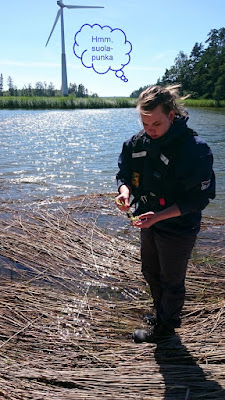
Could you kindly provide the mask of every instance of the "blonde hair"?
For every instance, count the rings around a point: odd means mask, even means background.
[[[138,111],[142,114],[147,114],[161,104],[164,114],[168,115],[171,110],[175,110],[175,115],[180,116],[187,116],[187,111],[183,108],[182,104],[178,104],[176,101],[177,99],[181,99],[177,90],[182,86],[179,84],[175,85],[172,85],[165,87],[154,85],[156,86],[151,86],[144,90],[140,95],[138,99],[137,107]]]

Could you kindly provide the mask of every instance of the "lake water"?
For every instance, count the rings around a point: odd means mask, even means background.
[[[0,110],[0,197],[2,201],[9,200],[27,200],[46,199],[57,196],[68,197],[80,194],[113,192],[117,191],[115,177],[117,170],[117,161],[123,141],[140,130],[137,110],[133,109],[103,109],[101,110],[40,110],[36,111],[24,110]],[[193,128],[208,142],[214,153],[217,182],[217,197],[207,208],[204,212],[205,214],[223,218],[225,209],[225,110],[209,109],[194,109],[189,109],[189,126]]]

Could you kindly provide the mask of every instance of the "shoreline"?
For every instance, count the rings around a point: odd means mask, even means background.
[[[70,214],[72,218],[77,219],[84,222],[89,220],[93,221],[98,228],[103,230],[107,234],[121,239],[125,239],[135,244],[139,245],[139,230],[132,227],[125,213],[121,212],[116,206],[114,202],[117,192],[107,192],[103,193],[98,193],[80,194],[72,196],[55,196],[43,199],[11,200],[7,200],[3,201],[0,211],[0,220],[8,220],[7,215],[20,215],[22,219],[29,211],[44,213],[44,212],[57,213],[57,210]],[[225,218],[214,215],[202,213],[201,229],[198,235],[198,245],[203,249],[216,251],[215,247],[220,248],[221,253],[225,243]]]
[[[64,97],[41,97],[3,96],[0,99],[0,110],[10,109],[11,110],[15,109],[36,110],[55,110],[92,109],[117,108],[136,108],[137,99],[128,97],[110,98],[99,98],[101,97],[94,98],[90,97],[82,98],[76,98],[72,96]],[[212,108],[225,109],[225,100],[221,100],[219,101],[211,99],[187,99],[182,101],[185,107]]]

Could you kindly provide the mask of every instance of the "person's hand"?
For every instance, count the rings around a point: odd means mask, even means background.
[[[123,211],[128,211],[130,207],[129,198],[130,195],[128,187],[124,185],[122,185],[120,189],[120,194],[116,197],[115,202],[115,203],[120,210]]]
[[[158,222],[157,215],[157,214],[151,211],[144,214],[139,215],[138,219],[134,219],[136,220],[132,221],[132,225],[135,227],[142,228],[148,228],[153,225],[157,222]]]
[[[181,212],[179,208],[176,204],[173,204],[173,205],[161,211],[159,211],[155,213],[152,211],[139,215],[139,218],[132,221],[132,225],[139,228],[148,228],[156,223],[167,219],[181,216]]]

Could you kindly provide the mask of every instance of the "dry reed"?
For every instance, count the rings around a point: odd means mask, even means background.
[[[182,317],[183,323],[174,339],[157,344],[134,345],[129,336],[136,327],[143,326],[142,317],[150,305],[148,291],[140,272],[140,262],[136,236],[120,213],[113,210],[112,195],[79,197],[61,204],[57,201],[48,205],[40,202],[25,205],[7,204],[2,205],[0,222],[1,266],[0,325],[0,348],[1,352],[0,375],[0,399],[21,400],[120,399],[182,400],[195,399],[225,399],[225,299],[224,295],[225,277],[223,249],[219,247],[206,250],[199,245],[190,263],[187,278],[187,295]],[[122,221],[118,234],[110,234],[118,221]],[[223,233],[224,225],[220,224],[220,237]],[[108,230],[100,228],[96,225],[103,225]],[[206,226],[213,222],[205,220]]]

